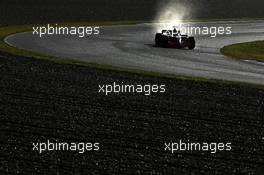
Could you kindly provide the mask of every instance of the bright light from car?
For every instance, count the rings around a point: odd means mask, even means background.
[[[180,26],[180,25],[183,21],[183,19],[187,18],[189,15],[189,9],[184,5],[177,2],[170,2],[168,3],[162,4],[160,9],[160,5],[158,11],[158,13],[156,17],[156,20],[161,23],[155,26],[155,32],[159,32],[163,29],[172,29],[175,27]]]

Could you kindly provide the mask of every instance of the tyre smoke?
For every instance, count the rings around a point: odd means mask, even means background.
[[[183,1],[181,2],[173,0],[168,0],[170,1],[164,1],[158,5],[157,16],[156,14],[155,20],[159,22],[160,23],[155,29],[156,33],[157,32],[163,29],[171,29],[175,26],[179,26],[183,21],[185,19],[189,19],[191,18],[190,13],[191,15],[191,8],[190,3],[186,2],[188,1]]]

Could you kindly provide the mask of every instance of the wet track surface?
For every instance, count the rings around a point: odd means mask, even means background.
[[[120,26],[109,26],[101,28],[101,34],[98,36],[92,36],[84,38],[80,38],[73,36],[46,36],[42,38],[33,36],[31,32],[15,34],[6,38],[6,42],[17,47],[46,54],[90,62],[93,62],[118,66],[144,69],[144,70],[178,74],[190,76],[206,77],[207,78],[231,80],[264,84],[264,68],[263,64],[255,62],[239,61],[224,56],[219,52],[220,48],[226,45],[235,43],[258,40],[264,40],[264,21],[231,21],[227,22],[189,23],[191,26],[209,27],[228,26],[232,27],[232,34],[219,36],[212,38],[207,35],[199,35],[195,36],[197,44],[196,49],[192,51],[188,50],[173,49],[167,48],[158,48],[153,46],[154,42],[155,28],[160,27],[160,24],[144,24]]]

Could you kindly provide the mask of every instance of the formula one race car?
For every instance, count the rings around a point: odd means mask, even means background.
[[[192,49],[191,50],[195,48],[195,41],[194,37],[190,37],[187,35],[182,35],[179,30],[175,29],[171,30],[162,30],[162,32],[161,33],[157,33],[155,37],[155,45],[159,47],[163,47],[180,48],[185,48]]]

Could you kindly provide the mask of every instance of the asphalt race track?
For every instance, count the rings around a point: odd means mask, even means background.
[[[229,83],[206,82],[149,76],[133,73],[121,72],[69,64],[60,64],[45,60],[41,60],[20,56],[12,55],[0,51],[0,132],[0,174],[154,174],[160,174],[217,175],[221,174],[254,175],[262,175],[264,171],[264,89]],[[6,39],[10,44],[34,51],[83,60],[100,62],[123,66],[140,67],[144,69],[220,78],[242,80],[263,83],[263,64],[254,62],[238,61],[223,56],[218,52],[221,46],[230,43],[259,39],[263,39],[263,21],[249,24],[244,22],[232,24],[234,34],[230,37],[220,37],[213,39],[203,36],[197,36],[198,46],[194,51],[153,47],[153,39],[152,26],[148,24],[143,24],[132,26],[115,26],[102,28],[100,36],[83,39],[72,37],[46,37],[41,39],[34,37],[29,33],[22,33],[11,36]],[[98,93],[98,85],[122,81],[126,84],[166,84],[166,93],[155,94],[148,96],[138,93],[122,93],[106,95]],[[83,154],[70,151],[50,151],[40,154],[32,149],[32,143],[43,142],[48,140],[63,142],[100,142],[101,150],[97,152],[87,152]],[[172,153],[164,150],[164,142],[176,142],[180,140],[191,142],[223,143],[232,142],[232,151],[220,151],[215,154],[205,151],[187,151]],[[215,25],[210,22],[205,25]]]
[[[100,31],[100,35],[81,38],[74,36],[60,36],[56,35],[43,37],[33,36],[31,32],[20,33],[9,36],[4,40],[12,46],[41,53],[84,61],[100,63],[132,68],[139,68],[144,70],[178,74],[192,76],[239,81],[264,84],[264,66],[262,62],[257,62],[244,60],[240,61],[223,56],[220,52],[220,48],[230,44],[258,40],[264,40],[264,21],[226,21],[224,22],[190,23],[190,25],[195,26],[207,27],[232,26],[232,35],[220,35],[215,38],[206,35],[199,35],[195,36],[197,44],[196,50],[185,50],[166,48],[160,48],[154,47],[154,42],[155,28],[163,28],[157,24],[143,24],[133,25],[111,26],[101,27]]]

